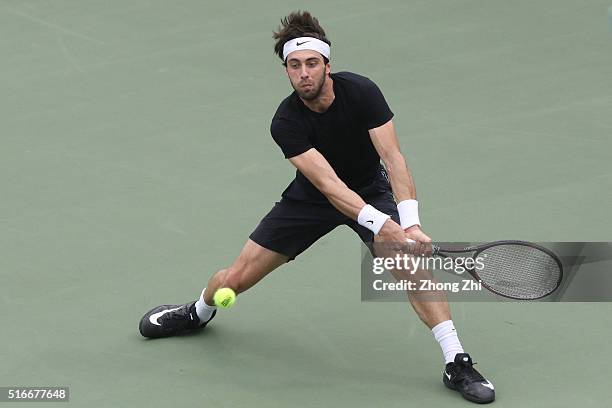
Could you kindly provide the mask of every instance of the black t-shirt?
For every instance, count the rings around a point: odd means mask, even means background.
[[[319,113],[310,110],[294,92],[281,102],[272,120],[271,127],[272,136],[283,152],[287,159],[303,153],[314,147],[324,156],[341,180],[351,189],[363,196],[371,193],[383,191],[389,185],[383,179],[386,175],[382,169],[380,158],[371,141],[368,130],[382,125],[391,120],[393,114],[376,84],[367,78],[350,72],[341,72],[331,74],[335,99],[325,112]],[[319,202],[327,200],[319,190],[298,170],[295,178],[281,196],[294,200]]]

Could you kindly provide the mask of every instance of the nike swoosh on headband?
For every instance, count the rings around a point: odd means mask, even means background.
[[[312,50],[318,52],[326,58],[329,59],[330,57],[330,46],[325,42],[313,37],[306,36],[293,39],[286,42],[283,47],[283,60],[287,60],[288,55],[293,52],[299,50]]]

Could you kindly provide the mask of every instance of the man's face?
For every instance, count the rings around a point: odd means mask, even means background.
[[[314,100],[320,95],[326,78],[330,71],[329,64],[325,64],[322,55],[315,51],[309,50],[300,50],[290,53],[287,59],[286,68],[291,84],[300,97],[305,100]]]

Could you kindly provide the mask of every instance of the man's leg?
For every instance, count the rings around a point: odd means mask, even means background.
[[[451,319],[450,308],[444,291],[434,290],[425,291],[411,290],[406,292],[410,302],[422,322],[431,330],[440,323]],[[399,271],[395,270],[392,271],[393,276],[399,281],[401,280],[412,281],[416,284],[423,280],[434,280],[430,271],[420,269],[412,273],[403,270]],[[380,240],[379,236],[375,236],[374,239],[375,244],[374,248],[382,248],[384,245]],[[390,257],[394,257],[397,253],[387,254],[376,253],[376,256]],[[405,254],[401,253],[398,255],[402,256]]]
[[[423,323],[427,325],[440,345],[446,364],[454,361],[456,355],[464,352],[451,319],[450,308],[444,291],[438,290],[419,290],[420,282],[429,281],[435,282],[432,272],[426,269],[408,270],[391,269],[391,273],[397,281],[409,282],[417,289],[407,290],[407,296],[413,308]],[[397,252],[392,246],[382,242],[379,236],[375,236],[371,251],[378,257],[395,258],[395,255],[404,256],[404,252]]]
[[[209,280],[207,286],[198,299],[195,304],[195,312],[202,324],[208,323],[214,316],[216,309],[213,298],[216,291],[220,288],[232,288],[237,295],[249,289],[269,273],[289,260],[288,256],[279,253],[263,247],[249,238],[237,258],[229,268],[222,269],[213,275]]]
[[[204,293],[204,300],[206,304],[214,306],[213,297],[216,290],[223,287],[227,287],[233,289],[237,295],[249,289],[269,273],[281,265],[288,261],[288,257],[276,252],[263,247],[250,239],[249,238],[237,258],[230,267],[218,271],[209,279],[208,284]]]
[[[472,367],[471,357],[465,353],[459,340],[451,317],[449,305],[444,291],[408,291],[408,297],[413,308],[421,320],[428,326],[442,350],[445,362],[445,368],[443,376],[443,383],[449,388],[459,391],[463,397],[473,402],[484,403],[492,402],[495,398],[493,385]],[[399,223],[399,217],[392,193],[390,191],[366,199],[365,201],[381,211],[391,216],[393,220]],[[376,236],[370,231],[350,219],[346,224],[356,232],[364,243],[369,246],[374,256],[394,257],[394,253],[375,254],[380,238]],[[429,271],[419,270],[414,275],[402,276],[405,272],[391,271],[396,279],[404,279],[418,282],[422,279],[434,279]],[[383,245],[380,250],[387,252],[389,247]]]
[[[443,375],[443,382],[447,387],[460,392],[464,398],[477,403],[489,403],[495,399],[495,393],[492,384],[473,368],[473,363],[469,354],[465,353],[460,342],[450,314],[450,308],[444,291],[434,290],[421,291],[417,290],[407,290],[408,297],[413,308],[420,318],[431,330],[434,337],[441,347],[445,362],[445,369]],[[430,270],[419,269],[415,271],[403,270],[391,270],[392,275],[399,281],[414,282],[416,289],[423,280],[435,281]],[[375,246],[373,246],[376,256],[389,257],[394,258],[397,253],[388,249],[387,245],[381,243],[379,237],[374,237]]]
[[[202,328],[214,318],[217,311],[213,299],[215,291],[222,287],[229,287],[237,293],[242,293],[254,285],[274,269],[299,255],[317,240],[341,223],[344,216],[329,204],[312,204],[283,199],[275,205],[272,209],[262,220],[250,236],[236,260],[230,266],[215,273],[210,279],[206,288],[199,296],[198,300],[181,305],[161,305],[148,311],[140,321],[139,328],[142,335],[150,338],[171,336]]]
[[[204,327],[216,315],[216,308],[212,299],[216,290],[221,287],[230,287],[237,293],[243,292],[255,284],[273,270],[287,261],[288,257],[263,247],[249,239],[236,259],[229,268],[220,270],[211,277],[204,294],[197,301],[193,301],[183,305],[165,305],[159,306],[147,312],[141,320],[139,327],[142,335],[150,338],[165,337]]]

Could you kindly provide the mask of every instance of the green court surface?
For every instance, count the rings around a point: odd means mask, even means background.
[[[360,302],[359,239],[347,228],[334,231],[289,265],[282,267],[240,298],[233,309],[222,312],[208,329],[197,335],[153,341],[141,339],[137,326],[141,315],[154,305],[194,300],[212,272],[231,263],[247,237],[293,176],[293,170],[269,135],[269,122],[279,102],[292,90],[274,53],[271,32],[284,14],[305,7],[320,19],[332,42],[332,71],[351,70],[377,81],[394,112],[402,148],[415,175],[425,231],[436,240],[612,241],[609,210],[612,197],[612,36],[608,22],[609,0],[486,1],[281,1],[235,2],[134,0],[129,2],[1,0],[0,5],[0,334],[0,386],[69,385],[72,407],[427,407],[472,405],[441,385],[443,363],[438,345],[407,304]],[[610,398],[612,307],[609,303],[455,303],[452,314],[464,345],[497,388],[497,407],[602,407]]]

